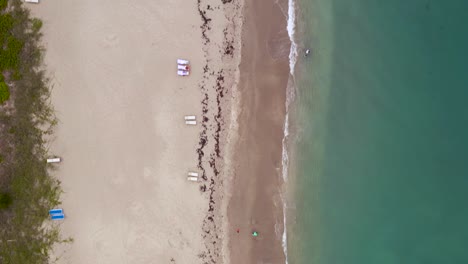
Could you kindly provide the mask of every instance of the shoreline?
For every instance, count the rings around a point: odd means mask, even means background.
[[[288,7],[287,1],[276,3],[259,3],[255,1],[246,1],[244,11],[245,20],[243,29],[239,89],[240,106],[239,117],[239,140],[234,147],[234,177],[231,188],[232,195],[228,206],[230,263],[286,263],[285,252],[282,245],[284,226],[283,202],[281,198],[283,185],[282,168],[282,146],[286,113],[286,92],[289,76],[289,65],[290,41],[287,30],[287,19],[283,11]],[[251,236],[251,231],[258,231],[260,235],[256,239]]]
[[[64,187],[63,205],[68,217],[61,227],[63,233],[76,239],[72,245],[57,246],[55,254],[61,256],[61,262],[88,262],[92,259],[99,261],[152,263],[152,260],[188,263],[255,263],[265,261],[284,264],[285,258],[282,248],[283,223],[281,160],[290,46],[286,23],[284,11],[287,2],[262,4],[252,0],[226,1],[214,4],[208,0],[198,0],[193,6],[170,2],[129,4],[121,2],[112,13],[103,5],[94,6],[92,13],[88,11],[89,3],[75,1],[53,5],[45,3],[31,8],[37,16],[44,19],[44,44],[47,49],[45,61],[57,87],[53,90],[52,99],[61,122],[51,149],[63,157],[64,162],[56,172]],[[195,66],[189,79],[178,78],[163,66],[170,63],[182,51]],[[193,130],[178,125],[177,117],[190,112],[200,117],[198,126]],[[200,175],[200,183],[191,185],[177,176],[196,168]],[[142,16],[129,25],[121,23],[121,16]],[[175,11],[182,19],[156,11],[164,7]],[[254,241],[250,235],[251,227],[261,233]],[[90,166],[81,166],[84,155],[91,162]],[[147,216],[143,219],[137,218],[143,211]],[[134,38],[138,48],[132,50]],[[240,228],[242,236],[235,231]]]

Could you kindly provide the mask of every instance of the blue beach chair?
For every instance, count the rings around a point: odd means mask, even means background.
[[[49,213],[50,215],[59,214],[63,214],[63,209],[51,209],[50,211],[49,209]]]
[[[64,218],[64,214],[55,214],[51,216],[51,220],[63,220]]]

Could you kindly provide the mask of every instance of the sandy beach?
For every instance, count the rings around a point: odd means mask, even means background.
[[[234,48],[233,35],[229,30],[223,3],[201,3],[178,0],[150,1],[100,1],[82,0],[44,1],[37,5],[28,5],[33,14],[44,21],[44,46],[46,50],[45,63],[53,84],[52,103],[56,110],[59,123],[50,150],[64,159],[54,174],[61,180],[64,193],[62,197],[66,218],[61,225],[63,236],[74,238],[73,244],[57,247],[54,254],[60,258],[59,263],[199,263],[221,258],[222,225],[219,216],[222,208],[221,193],[214,194],[217,187],[222,188],[221,183],[213,183],[213,179],[223,166],[215,164],[222,155],[221,138],[218,128],[229,123],[223,120],[218,106],[224,102],[229,109],[229,100],[220,98],[229,92],[217,87],[234,84],[237,57],[228,49]],[[189,77],[176,76],[176,58],[189,59],[193,68]],[[198,126],[185,126],[184,115],[197,115]],[[200,172],[200,183],[187,182],[187,171]],[[212,21],[202,21],[206,12],[210,13]],[[235,5],[227,3],[227,7],[236,10]]]
[[[43,42],[47,53],[44,59],[53,87],[51,97],[59,122],[50,150],[63,159],[54,175],[61,180],[64,192],[62,199],[66,218],[61,225],[62,236],[74,238],[74,243],[55,247],[54,254],[63,263],[285,263],[281,245],[282,225],[282,208],[280,199],[281,144],[285,112],[284,105],[288,68],[287,56],[289,51],[284,15],[279,4],[267,1],[198,0],[194,1],[172,0],[131,2],[123,0],[114,1],[68,0],[57,2],[43,0],[39,5],[29,5],[33,14],[44,21]],[[176,58],[188,59],[191,63],[191,74],[187,77],[176,76]],[[197,126],[184,125],[184,115],[197,115]],[[188,171],[199,172],[199,182],[187,182]],[[256,229],[261,235],[254,240],[249,234]]]

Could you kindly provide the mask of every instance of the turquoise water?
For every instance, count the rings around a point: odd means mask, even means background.
[[[314,56],[298,61],[296,81],[297,91],[292,128],[297,147],[294,157],[294,175],[295,201],[289,211],[289,263],[334,264],[397,264],[468,263],[468,1],[372,0],[299,0],[298,33],[300,47],[313,46]]]

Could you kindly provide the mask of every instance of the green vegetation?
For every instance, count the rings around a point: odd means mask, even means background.
[[[49,103],[49,85],[42,66],[42,57],[43,51],[40,44],[42,21],[30,17],[29,11],[22,7],[21,0],[12,0],[8,1],[0,0],[0,41],[3,47],[0,52],[0,153],[2,160],[0,167],[0,263],[19,263],[23,264],[48,263],[55,260],[50,258],[50,253],[53,245],[57,243],[70,242],[70,239],[61,239],[57,225],[51,224],[43,225],[48,219],[48,210],[58,205],[61,192],[59,181],[49,176],[50,167],[45,161],[48,155],[45,138],[53,132],[53,128],[56,123],[53,111]]]
[[[42,21],[40,19],[34,18],[32,20],[32,28],[33,32],[39,32],[39,31],[42,27]]]
[[[8,4],[8,0],[0,0],[0,10],[4,10],[7,6]]]
[[[4,209],[8,209],[10,206],[12,202],[12,200],[11,196],[7,193],[0,193],[0,210]]]
[[[5,82],[0,82],[0,104],[2,104],[7,100],[9,99],[10,95],[9,89]]]

